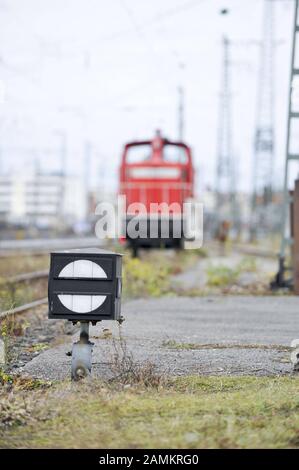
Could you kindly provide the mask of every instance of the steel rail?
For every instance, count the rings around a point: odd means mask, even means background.
[[[6,311],[1,312],[0,315],[0,320],[2,320],[10,316],[12,316],[23,313],[39,306],[47,303],[48,302],[48,298],[46,296],[45,298],[39,299],[31,302]]]
[[[277,259],[277,254],[273,251],[261,248],[254,247],[248,246],[244,246],[236,244],[232,244],[232,249],[249,256],[254,256],[258,257],[265,258]]]
[[[37,271],[20,274],[4,279],[4,282],[9,284],[13,284],[30,281],[42,279],[48,277],[49,270],[41,270]]]
[[[3,280],[4,284],[10,286],[24,282],[30,282],[38,280],[48,278],[48,270],[41,270],[39,271],[25,273],[16,275]],[[18,314],[20,314],[43,304],[47,303],[47,298],[41,298],[43,299],[38,299],[11,309],[6,311],[0,312],[0,320]]]

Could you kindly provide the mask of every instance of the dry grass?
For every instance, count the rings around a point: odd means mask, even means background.
[[[144,363],[140,363],[135,360],[132,352],[128,350],[126,342],[122,334],[121,327],[119,327],[119,336],[117,339],[113,338],[112,341],[111,367],[113,378],[108,382],[122,386],[127,385],[132,386],[155,387],[159,387],[164,383],[165,375],[161,375],[154,364],[148,361]]]
[[[0,278],[0,311],[7,311],[14,308],[37,299],[44,298],[47,294],[47,279],[42,279],[29,283],[11,284]]]
[[[154,250],[142,253],[142,258],[131,258],[129,255],[124,257],[123,264],[123,293],[126,298],[151,297],[158,297],[169,294],[173,294],[172,287],[170,281],[171,275],[177,274],[190,267],[195,264],[198,260],[206,255],[205,250],[199,250],[169,251]]]
[[[49,255],[33,256],[31,254],[25,255],[20,254],[20,255],[11,256],[7,257],[2,257],[0,264],[0,277],[4,278],[28,272],[31,272],[39,270],[48,269],[50,260]]]
[[[26,393],[26,406],[24,407],[24,395],[14,396],[10,405],[4,407],[1,415],[0,440],[0,448],[151,448],[286,448],[299,447],[299,405],[298,390],[299,378],[209,377],[185,377],[174,379],[169,379],[158,387],[146,386],[145,384],[128,387],[121,387],[95,380],[77,384],[61,383],[44,390],[37,389]]]
[[[243,349],[266,350],[273,350],[283,352],[291,352],[293,349],[290,347],[282,345],[268,344],[259,344],[225,343],[210,343],[206,344],[194,343],[179,343],[174,340],[167,340],[162,343],[162,346],[169,349],[178,350],[193,350],[216,349]]]

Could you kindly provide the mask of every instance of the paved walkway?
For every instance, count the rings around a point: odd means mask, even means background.
[[[167,297],[156,299],[130,301],[123,305],[123,314],[126,319],[122,327],[123,335],[126,341],[128,351],[132,352],[135,360],[139,362],[152,361],[161,370],[174,375],[194,374],[229,375],[262,375],[285,374],[291,372],[292,366],[289,360],[290,354],[287,349],[293,339],[299,338],[299,298],[292,296],[251,297],[235,296],[212,297]],[[33,376],[48,379],[62,379],[69,376],[71,359],[66,353],[71,350],[71,342],[43,352],[24,366],[23,371]],[[111,365],[114,349],[112,338],[101,339],[103,328],[109,328],[115,338],[118,338],[118,326],[112,322],[105,322],[91,328],[92,340],[95,344],[93,354],[93,373],[98,376],[108,377],[111,373]]]

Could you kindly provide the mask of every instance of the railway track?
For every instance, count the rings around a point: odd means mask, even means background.
[[[40,270],[32,272],[24,273],[9,277],[2,282],[12,288],[14,288],[20,284],[29,284],[48,278],[48,269],[46,270]],[[43,297],[24,304],[8,310],[0,312],[0,321],[7,317],[22,314],[47,303],[47,297]],[[233,244],[233,250],[246,255],[264,258],[276,259],[276,254],[272,251],[266,249],[260,248],[254,246],[238,244]]]
[[[278,257],[277,253],[271,250],[257,247],[256,246],[237,244],[233,244],[233,250],[245,255],[258,257],[262,258],[277,259]]]
[[[101,247],[104,242],[91,235],[90,237],[74,237],[68,238],[46,239],[20,240],[0,240],[0,258],[8,260],[15,257],[35,257],[48,255],[51,251],[92,246]],[[38,271],[23,273],[8,277],[1,282],[2,286],[6,286],[12,291],[16,289],[19,284],[31,284],[47,278],[49,270],[36,270]],[[47,298],[43,297],[17,306],[8,310],[0,311],[0,321],[11,316],[21,315],[35,308],[47,303]]]
[[[6,283],[11,284],[18,284],[24,282],[28,282],[42,279],[48,277],[48,270],[39,270],[41,271],[37,271],[21,274],[20,274],[10,277],[5,280]]]
[[[23,283],[25,284],[31,283],[45,279],[48,277],[48,270],[33,271],[35,272],[24,273],[9,277],[3,281],[3,284],[8,286],[14,290],[18,285]],[[10,316],[14,316],[20,314],[22,314],[46,303],[47,301],[47,297],[43,297],[13,308],[0,312],[0,321]]]
[[[231,245],[223,250],[226,252],[236,252],[242,254],[259,258],[277,259],[279,254],[273,250],[266,248],[253,245],[233,242],[232,241]],[[211,250],[212,252],[219,249],[219,242],[215,240],[211,240],[206,244],[208,251]]]
[[[40,256],[49,254],[49,252],[57,250],[87,247],[99,247],[103,246],[104,242],[96,237],[87,237],[77,238],[73,237],[73,238],[46,239],[10,240],[0,240],[0,258],[7,258],[17,256]]]
[[[45,298],[39,299],[33,301],[17,307],[0,313],[0,321],[11,316],[16,316],[14,315],[22,314],[39,306],[43,305],[47,303],[48,299],[46,296]]]

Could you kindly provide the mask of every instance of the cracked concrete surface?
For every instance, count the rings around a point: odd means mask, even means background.
[[[122,327],[122,333],[126,341],[128,350],[133,353],[134,359],[138,362],[152,361],[162,371],[173,375],[196,374],[227,375],[273,375],[286,374],[292,372],[292,365],[289,360],[290,354],[281,347],[289,347],[292,340],[299,337],[299,299],[292,296],[275,296],[261,297],[239,296],[212,296],[210,297],[167,297],[156,299],[142,299],[130,301],[123,305],[123,314],[126,319]],[[40,378],[51,380],[69,378],[71,359],[66,353],[71,350],[72,341],[76,341],[76,334],[70,342],[43,352],[29,362],[22,368],[22,372]],[[91,328],[91,340],[95,343],[93,354],[93,374],[106,378],[111,375],[111,363],[114,349],[112,339],[99,339],[103,328],[110,328],[114,338],[118,337],[118,326],[113,322],[105,322]],[[179,343],[195,343],[199,349],[176,349],[166,346],[169,340]],[[201,345],[209,344],[209,348],[200,349]],[[259,346],[250,348],[248,345]]]

